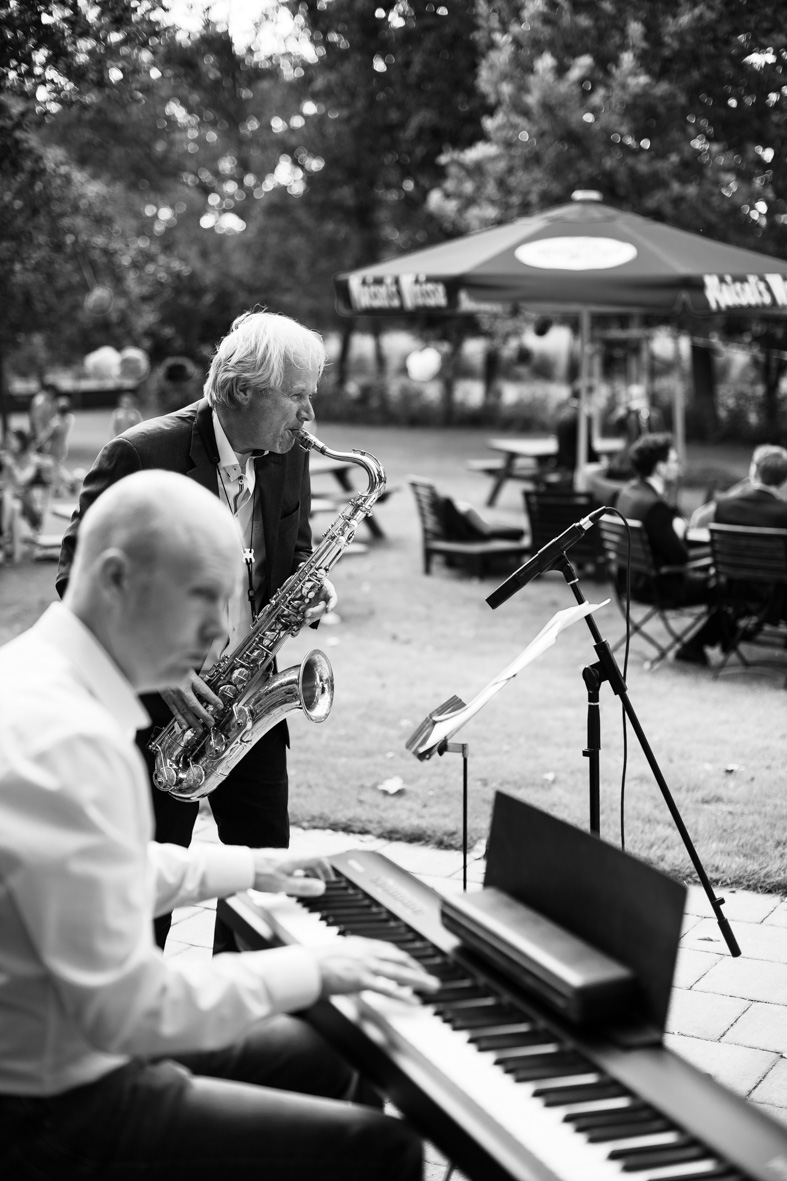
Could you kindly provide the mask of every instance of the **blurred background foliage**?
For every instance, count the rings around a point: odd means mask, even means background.
[[[332,414],[389,421],[487,422],[519,428],[542,425],[571,375],[571,345],[531,317],[518,320],[410,320],[385,332],[371,319],[341,320],[333,306],[334,273],[559,204],[577,188],[598,189],[610,204],[781,258],[787,254],[787,140],[784,21],[778,0],[656,0],[635,10],[626,0],[273,0],[255,5],[253,29],[243,37],[210,16],[187,22],[177,0],[71,0],[61,3],[0,0],[0,381],[44,376],[104,345],[144,348],[154,367],[176,354],[202,368],[236,314],[256,304],[287,313],[326,333],[331,345]],[[708,321],[684,362],[694,377],[688,426],[696,435],[783,438],[787,333],[781,324],[724,318]],[[410,382],[402,362],[408,351],[428,343],[441,349],[446,365],[436,384]],[[654,358],[654,397],[668,363]],[[677,324],[687,342],[697,325]],[[746,351],[733,355],[720,346],[722,340]]]

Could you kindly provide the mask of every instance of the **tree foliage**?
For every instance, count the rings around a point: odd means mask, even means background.
[[[447,181],[430,195],[430,207],[453,232],[473,230],[564,203],[575,189],[597,189],[609,204],[734,244],[782,256],[787,252],[787,137],[785,69],[787,45],[780,3],[766,0],[656,0],[636,8],[622,0],[479,0],[482,60],[478,82],[493,111],[484,121],[484,136],[467,150],[447,154]],[[729,320],[728,329],[785,349],[787,340],[782,326],[767,329]],[[763,368],[771,429],[780,367],[771,363]]]

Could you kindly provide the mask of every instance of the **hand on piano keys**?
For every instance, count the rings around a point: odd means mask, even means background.
[[[361,992],[368,990],[412,1004],[421,1004],[423,997],[415,995],[414,990],[427,995],[437,991],[441,986],[440,980],[429,974],[405,951],[393,944],[380,940],[347,935],[320,946],[311,945],[309,949],[318,962],[322,978],[322,996],[329,996]]]
[[[325,892],[325,882],[333,880],[335,875],[327,859],[320,856],[296,856],[284,850],[268,849],[252,849],[255,876],[253,888],[263,892],[288,894],[297,897],[317,897]]]

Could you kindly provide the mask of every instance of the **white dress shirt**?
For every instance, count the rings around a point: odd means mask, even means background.
[[[259,512],[255,528],[255,507],[256,473],[254,461],[259,452],[235,453],[214,410],[211,414],[219,458],[217,470],[217,493],[233,514],[239,534],[238,560],[240,573],[226,609],[227,630],[225,637],[218,637],[211,646],[202,665],[203,671],[209,670],[225,651],[232,650],[249,631],[251,624],[251,611],[248,595],[248,577],[244,554],[250,548],[253,552],[253,575],[255,588],[262,580],[264,565],[264,543]]]
[[[202,965],[165,959],[153,940],[151,917],[177,906],[249,888],[253,880],[252,854],[245,847],[195,844],[189,849],[155,844],[147,773],[132,736],[149,721],[129,683],[89,630],[61,603],[51,605],[35,626],[0,650],[0,1093],[48,1095],[90,1082],[136,1056],[157,1056],[224,1046],[271,1013],[296,1010],[314,1002],[320,991],[320,971],[312,954],[298,947],[220,956]]]

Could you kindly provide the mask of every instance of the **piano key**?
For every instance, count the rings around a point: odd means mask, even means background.
[[[486,1032],[471,1032],[467,1040],[481,1052],[521,1047],[522,1046],[540,1044],[551,1036],[547,1031],[541,1031],[534,1029],[531,1023],[520,1023],[504,1027],[494,1026]]]
[[[633,1100],[625,1106],[621,1106],[619,1102],[616,1106],[594,1111],[568,1112],[564,1117],[564,1121],[570,1123],[578,1130],[583,1131],[627,1120],[638,1120],[644,1118],[650,1118],[658,1114],[654,1108],[641,1100]]]
[[[557,1078],[584,1076],[582,1067],[578,1066],[569,1060],[548,1063],[527,1065],[508,1071],[517,1083],[541,1081],[545,1079],[559,1079]]]
[[[534,1095],[547,1107],[567,1107],[572,1104],[583,1100],[622,1097],[628,1094],[622,1086],[613,1079],[601,1079],[592,1083],[574,1084],[558,1084],[554,1086],[542,1085],[535,1090]]]
[[[687,1142],[663,1147],[643,1148],[631,1148],[614,1150],[608,1154],[610,1160],[619,1162],[623,1171],[628,1174],[689,1161],[705,1161],[709,1159],[708,1149],[694,1142]]]
[[[724,1165],[711,1165],[707,1169],[703,1166],[700,1172],[696,1166],[691,1172],[681,1171],[660,1172],[658,1177],[654,1174],[648,1177],[647,1181],[664,1181],[702,1181],[747,1181],[746,1175],[738,1170]]]
[[[590,1143],[605,1143],[669,1131],[673,1128],[669,1121],[662,1117],[624,1123],[620,1123],[589,1129],[575,1125],[575,1130],[582,1132]]]
[[[462,1031],[497,1025],[500,1021],[511,1014],[508,1008],[500,1004],[480,1005],[473,1008],[469,1002],[465,1005],[457,1004],[445,1007],[441,1006],[435,1009],[435,1014],[443,1020],[455,1030]]]
[[[472,979],[466,978],[445,984],[438,990],[428,996],[428,1000],[435,1006],[446,1007],[457,1001],[461,1002],[470,999],[480,999],[488,996],[488,990]]]
[[[578,1064],[582,1064],[584,1073],[593,1068],[590,1063],[569,1051],[556,1042],[553,1041],[501,1052],[494,1057],[495,1064],[507,1070],[514,1069],[520,1065],[527,1066],[543,1061],[553,1061],[565,1059],[570,1057]]]
[[[657,1120],[662,1117],[657,1110],[642,1102],[634,1102],[627,1108],[610,1111],[594,1111],[590,1113],[568,1114],[565,1118],[566,1123],[571,1123],[573,1128],[584,1133],[615,1127],[622,1128],[629,1124],[636,1124],[641,1123],[645,1120]]]

